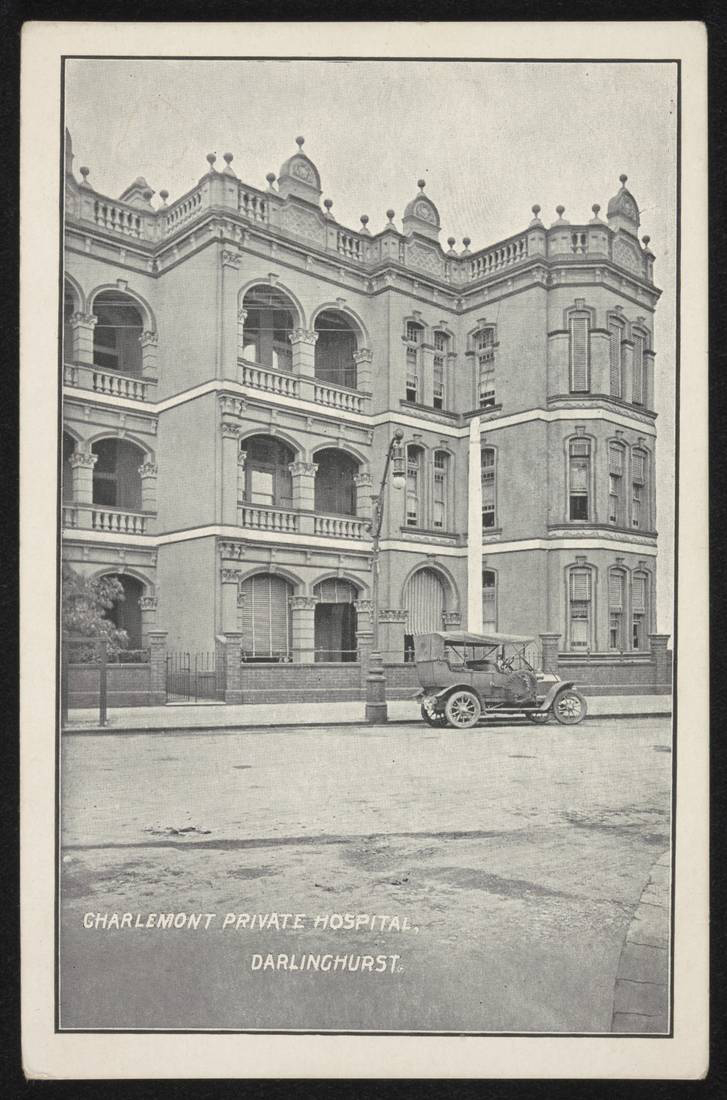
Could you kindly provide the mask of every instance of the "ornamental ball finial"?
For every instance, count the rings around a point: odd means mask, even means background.
[[[541,206],[536,203],[530,208],[535,218],[537,218],[541,210]]]
[[[223,154],[223,158],[227,165],[229,166],[234,158],[232,153],[228,152]]]
[[[565,211],[565,207],[562,205],[558,205],[556,208],[556,212],[561,219]]]
[[[453,248],[456,242],[456,238],[450,236],[447,240],[448,245],[452,248]]]
[[[419,189],[423,191],[426,185],[426,181],[423,179],[419,179],[417,182],[417,187],[418,185]]]
[[[650,240],[651,239],[649,235],[646,235],[642,237],[642,241],[645,247],[648,247]]]
[[[597,217],[601,209],[600,204],[596,203],[594,203],[591,208],[594,215],[595,216]]]
[[[364,227],[366,226],[369,221],[369,216],[363,213],[360,217],[360,221]]]
[[[142,193],[144,199],[148,202],[150,201],[153,195],[153,192],[151,188],[145,188]]]
[[[467,248],[468,248],[472,240],[468,237],[464,237],[463,239],[463,243],[466,249]]]
[[[296,145],[297,144],[301,150],[305,140],[303,136],[299,136],[295,138]]]
[[[274,172],[268,172],[265,177],[267,181],[271,186],[275,182],[276,176]]]
[[[89,174],[90,170],[87,166],[82,166],[79,170],[85,182]]]
[[[386,211],[386,215],[389,221],[391,222],[395,216],[395,212],[393,209],[389,209]]]
[[[621,174],[619,177],[621,183],[624,188],[628,178],[626,174]]]
[[[169,192],[165,189],[161,189],[159,193],[161,199],[163,204],[166,205],[166,201],[169,196]]]
[[[328,198],[324,199],[324,205],[329,212],[333,204],[333,200],[329,199],[331,198]]]
[[[206,155],[206,159],[212,169],[217,159],[215,153],[210,153]]]

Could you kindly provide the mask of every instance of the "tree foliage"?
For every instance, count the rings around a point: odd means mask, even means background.
[[[118,629],[105,613],[111,609],[115,603],[125,598],[123,587],[117,578],[108,576],[90,579],[78,574],[68,563],[64,563],[62,574],[62,621],[64,634],[87,638],[105,638],[107,645],[107,654],[112,657],[128,647],[128,635],[126,631]],[[74,659],[91,659],[91,654],[82,656],[74,652]]]

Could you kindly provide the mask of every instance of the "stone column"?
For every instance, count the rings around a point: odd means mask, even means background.
[[[372,600],[354,600],[354,606],[357,614],[356,639],[360,669],[360,681],[362,696],[365,694],[366,684],[370,666],[370,658],[372,647]]]
[[[389,609],[385,608],[379,610],[379,638],[380,650],[385,663],[390,662],[398,663],[404,661],[404,638],[408,614],[407,609]]]
[[[244,344],[244,327],[248,312],[245,308],[239,308],[237,315],[237,355],[239,359],[243,358]]]
[[[372,517],[372,503],[373,499],[372,490],[372,475],[367,472],[354,475],[354,480],[356,496],[356,516],[367,521],[371,521]]]
[[[665,690],[670,690],[669,663],[667,649],[670,635],[666,634],[650,633],[648,634],[654,671],[654,685]]]
[[[314,652],[315,642],[315,607],[318,601],[315,597],[296,595],[290,597],[290,604],[292,620],[292,658],[295,663],[313,663],[315,658]]]
[[[559,642],[561,637],[560,633],[550,632],[538,634],[541,640],[542,656],[542,670],[547,673],[558,674],[558,662]]]
[[[318,467],[315,463],[297,461],[288,465],[292,476],[292,492],[293,508],[303,513],[298,518],[298,529],[300,534],[312,534],[314,530],[315,484],[315,477]]]
[[[143,331],[139,338],[142,356],[142,377],[157,379],[157,365],[158,333],[151,331]]]
[[[157,465],[151,462],[145,462],[138,469],[141,480],[141,507],[143,512],[156,513],[157,509],[157,481],[158,469]]]
[[[73,332],[73,358],[75,362],[89,365],[93,364],[93,334],[98,318],[93,314],[85,314],[77,311],[71,317],[71,325]]]
[[[148,632],[147,642],[150,652],[150,692],[149,705],[164,705],[166,701],[166,672],[167,640],[168,632],[164,630],[153,629]]]
[[[239,320],[234,320],[237,307],[240,281],[239,270],[243,254],[235,247],[222,247],[220,251],[221,274],[220,291],[221,298],[220,309],[221,330],[218,337],[220,360],[218,374],[220,378],[238,381],[240,377],[238,365],[239,333]]]
[[[242,688],[241,655],[242,634],[237,631],[226,631],[217,638],[220,647],[217,651],[217,659],[223,662],[225,681],[224,700],[226,704],[239,704],[243,702]]]
[[[443,629],[446,631],[453,628],[461,628],[461,612],[456,610],[444,610],[442,613],[442,617]]]
[[[363,348],[356,352],[353,357],[356,364],[356,388],[360,391],[371,394],[372,390],[372,380],[373,370],[372,366],[373,356],[371,349]]]
[[[240,627],[240,608],[238,602],[238,596],[241,574],[239,570],[225,567],[220,570],[221,590],[221,619],[222,627],[221,634],[238,633]]]
[[[316,332],[297,327],[289,337],[292,347],[292,371],[299,376],[299,392],[301,400],[314,401],[315,383],[314,379],[315,369],[315,347],[318,337]]]
[[[147,647],[150,632],[155,630],[157,614],[157,597],[153,595],[140,596],[139,603],[141,614],[142,647]]]
[[[93,470],[96,464],[98,456],[92,452],[76,450],[70,454],[69,461],[72,471],[72,495],[74,504],[91,504],[93,499]]]
[[[221,522],[226,525],[239,525],[239,474],[238,470],[239,440],[242,428],[242,419],[247,405],[243,399],[222,394],[219,398],[222,442],[221,467]]]
[[[237,460],[237,470],[238,502],[244,502],[246,491],[246,453],[243,449],[238,449]]]

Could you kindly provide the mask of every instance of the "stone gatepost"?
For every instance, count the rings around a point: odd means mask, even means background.
[[[398,609],[385,608],[379,610],[379,644],[384,663],[398,663],[404,661],[404,638],[408,616],[408,611],[404,609]]]
[[[149,631],[147,641],[150,652],[150,690],[149,705],[164,705],[166,701],[166,673],[167,641],[168,631],[154,629]]]
[[[71,317],[70,323],[73,333],[73,339],[72,358],[74,362],[88,365],[92,365],[94,361],[94,350],[93,346],[94,330],[98,318],[93,314],[85,314],[81,312],[76,312]]]
[[[222,660],[225,680],[224,703],[229,704],[239,704],[243,702],[241,661],[242,635],[240,631],[224,631],[222,635],[217,635],[217,640],[219,647],[217,651],[217,660]]]
[[[142,377],[146,379],[157,379],[157,365],[158,333],[153,331],[143,331],[139,337],[139,341],[141,346],[142,364]]]
[[[539,634],[541,642],[542,656],[542,671],[547,673],[558,674],[559,663],[558,660],[560,633],[549,632]]]
[[[236,633],[240,630],[240,606],[238,598],[240,586],[241,570],[223,567],[220,572],[221,588],[221,621],[223,634]]]
[[[356,517],[370,522],[372,518],[372,506],[373,502],[372,487],[372,475],[367,472],[363,472],[354,476],[354,480],[356,497]]]
[[[289,598],[292,623],[292,658],[295,663],[313,663],[315,659],[315,608],[318,601],[314,596],[294,595]]]
[[[370,658],[372,647],[372,601],[364,599],[354,601],[354,606],[357,615],[356,640],[358,655],[358,661],[360,665],[360,683],[363,695],[366,690],[366,683],[370,666]]]
[[[662,687],[666,690],[670,690],[669,661],[667,649],[670,635],[666,634],[649,633],[649,638],[654,674],[654,685]]]
[[[356,389],[362,392],[370,394],[372,391],[372,382],[373,370],[372,366],[373,358],[373,354],[371,350],[367,348],[363,348],[354,353],[353,357],[356,364]]]

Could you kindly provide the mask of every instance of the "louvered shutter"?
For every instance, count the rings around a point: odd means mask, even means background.
[[[614,572],[609,575],[609,604],[611,609],[615,611],[620,611],[623,607],[623,574]]]
[[[289,655],[291,638],[290,618],[288,598],[290,586],[281,578],[267,574],[258,574],[243,582],[242,639],[243,652],[254,657],[282,657]]]
[[[622,328],[618,325],[610,325],[610,394],[615,397],[622,398],[622,366],[621,357],[622,351],[621,347],[622,333]]]
[[[634,613],[644,613],[646,609],[646,578],[642,575],[637,575],[633,577],[632,592],[632,609]]]
[[[589,323],[587,317],[572,317],[570,321],[570,358],[571,392],[589,392],[589,358],[588,354],[589,336]]]
[[[632,398],[633,402],[639,404],[643,403],[643,364],[644,342],[643,336],[637,335],[634,338],[633,361],[633,389]]]
[[[570,574],[571,598],[572,601],[588,601],[591,597],[591,578],[590,571],[583,569],[577,570],[573,569]]]
[[[408,612],[407,625],[407,633],[414,634],[429,633],[442,630],[442,613],[445,607],[444,590],[439,577],[432,570],[423,569],[415,573],[408,583],[405,596],[405,607]]]

